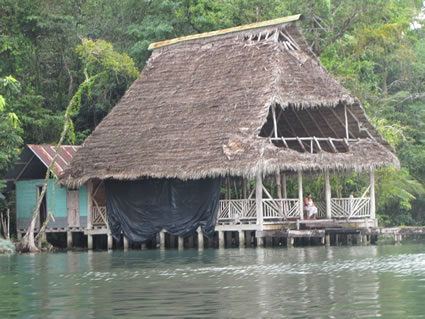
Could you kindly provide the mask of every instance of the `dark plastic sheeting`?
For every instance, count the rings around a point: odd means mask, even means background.
[[[164,229],[173,235],[184,236],[194,232],[200,226],[207,237],[211,236],[214,231],[217,217],[221,182],[221,178],[182,181],[178,179],[152,179],[133,181],[126,181],[108,180],[104,182],[105,188],[108,219],[111,232],[114,238],[118,239],[122,232],[130,242],[143,242],[152,238],[155,234]]]

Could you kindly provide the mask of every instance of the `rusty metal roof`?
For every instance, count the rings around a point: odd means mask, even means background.
[[[150,50],[161,47],[185,41],[203,38],[217,36],[240,31],[258,28],[270,26],[280,24],[291,22],[299,20],[301,18],[301,14],[290,16],[259,22],[245,25],[214,31],[197,34],[186,36],[154,43],[150,44],[148,48]]]
[[[81,146],[62,145],[59,150],[59,154],[56,159],[54,171],[53,173],[57,176],[61,175],[66,167],[70,163],[73,156],[79,148]],[[40,145],[28,144],[27,146],[42,163],[47,167],[50,165],[56,153],[55,151],[56,147],[55,145]]]

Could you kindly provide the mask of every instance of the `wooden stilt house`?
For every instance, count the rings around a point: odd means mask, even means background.
[[[71,187],[76,187],[87,183],[92,192],[107,180],[136,181],[151,179],[177,179],[181,181],[191,181],[207,178],[242,179],[244,185],[248,179],[256,179],[256,189],[251,195],[244,191],[244,198],[220,200],[218,207],[218,227],[227,223],[242,225],[237,229],[262,231],[271,225],[304,218],[302,174],[324,174],[326,195],[318,210],[325,219],[357,219],[375,224],[374,168],[388,165],[399,166],[399,162],[388,143],[380,136],[367,118],[357,98],[353,96],[330,75],[310,49],[297,24],[300,15],[288,17],[155,43],[150,46],[153,51],[139,79],[135,81],[121,100],[88,138],[73,158],[70,166],[63,175],[62,182]],[[332,198],[329,180],[330,174],[348,171],[365,171],[370,173],[371,185],[364,196],[357,198]],[[298,182],[298,197],[286,198],[286,178],[287,174],[296,174]],[[279,188],[277,196],[263,186],[263,178],[274,177]],[[105,208],[90,202],[88,228],[94,211],[104,212]]]

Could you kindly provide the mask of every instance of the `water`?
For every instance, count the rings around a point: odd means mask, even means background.
[[[425,318],[425,244],[409,244],[400,246],[338,247],[274,248],[267,249],[185,250],[109,252],[77,252],[13,256],[0,256],[0,318],[145,318],[149,317],[200,318],[366,318],[374,317],[395,318]]]

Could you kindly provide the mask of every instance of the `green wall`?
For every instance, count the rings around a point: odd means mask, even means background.
[[[16,186],[17,214],[17,218],[31,218],[36,204],[37,196],[37,186],[42,186],[44,180],[39,179],[37,180],[29,180],[17,181]],[[67,189],[64,187],[57,186],[55,179],[50,179],[49,182],[47,192],[47,205],[48,211],[53,211],[55,217],[67,217]],[[87,216],[87,189],[85,185],[80,188],[79,198],[80,212],[80,216]]]

